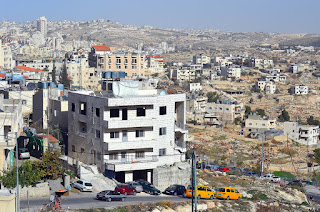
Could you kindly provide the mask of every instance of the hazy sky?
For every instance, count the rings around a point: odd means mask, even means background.
[[[147,25],[166,28],[218,29],[223,31],[244,32],[267,32],[300,33],[320,33],[320,0],[192,0],[111,0],[55,0],[51,1],[31,0],[0,0],[0,19],[19,21],[32,21],[41,16],[46,16],[49,21],[66,20],[86,21],[103,18],[107,20],[118,21],[123,24],[129,24],[138,26]]]

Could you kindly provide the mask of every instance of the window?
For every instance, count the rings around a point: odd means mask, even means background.
[[[126,64],[128,63],[128,59],[126,57],[124,60],[125,65]]]
[[[137,69],[137,66],[136,65],[132,65],[132,69]]]
[[[159,156],[165,156],[166,154],[166,148],[162,148],[164,149],[159,149]]]
[[[81,148],[81,153],[84,153],[84,148]]]
[[[96,138],[100,138],[100,131],[98,130],[96,130],[95,136]]]
[[[136,130],[136,137],[144,137],[144,130]]]
[[[75,152],[75,147],[76,146],[72,145],[72,152]]]
[[[100,117],[100,108],[96,108],[96,116],[99,117]]]
[[[117,65],[116,68],[117,69],[121,69],[121,65]]]
[[[54,117],[58,116],[57,115],[57,110],[54,110]]]
[[[136,58],[132,58],[132,64],[136,64],[137,63],[137,59]]]
[[[162,115],[166,115],[166,106],[164,106],[160,107],[160,109],[159,114]]]
[[[79,122],[79,132],[83,133],[87,133],[87,124],[84,122]]]
[[[145,156],[145,152],[143,151],[136,151],[135,153],[135,157],[136,159],[140,158],[144,158]]]
[[[110,154],[109,155],[109,160],[118,160],[118,153],[112,153]]]
[[[110,109],[110,118],[119,117],[119,109]]]
[[[230,192],[230,188],[229,190],[228,188],[226,192]]]
[[[116,62],[117,64],[121,63],[121,58],[116,58]]]
[[[145,116],[145,108],[137,108],[137,116]]]
[[[161,127],[163,128],[159,128],[159,135],[166,135],[166,127]]]
[[[110,138],[119,138],[119,132],[117,131],[113,132],[110,132]]]
[[[86,103],[82,102],[80,102],[80,114],[85,115],[86,115],[86,111],[87,107]]]
[[[128,66],[126,65],[125,64],[124,69],[128,69]]]

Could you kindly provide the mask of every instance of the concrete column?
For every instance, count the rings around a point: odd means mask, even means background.
[[[133,172],[125,172],[125,182],[133,181]]]
[[[152,173],[153,172],[149,171],[147,173],[147,181],[151,183],[152,181]]]

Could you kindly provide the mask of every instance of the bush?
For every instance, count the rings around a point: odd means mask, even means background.
[[[296,177],[290,172],[278,171],[274,171],[276,172],[273,172],[273,174],[281,178],[293,179]]]

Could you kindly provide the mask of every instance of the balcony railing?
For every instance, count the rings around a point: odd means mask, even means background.
[[[120,155],[120,159],[115,160],[111,160],[107,159],[106,158],[105,163],[110,164],[129,164],[142,163],[155,162],[159,161],[159,156],[153,155],[149,156],[145,156],[141,158],[136,158],[136,156],[134,155],[126,155],[125,157],[121,157]],[[106,157],[108,157],[107,155]]]
[[[177,121],[175,121],[175,129],[179,128],[183,130],[187,130],[187,126],[184,124]]]

